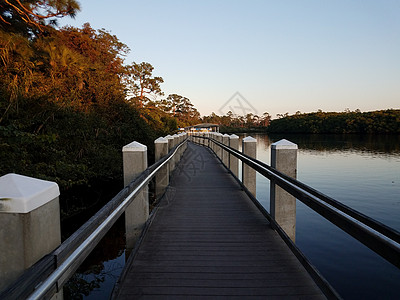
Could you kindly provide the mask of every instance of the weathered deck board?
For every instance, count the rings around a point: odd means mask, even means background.
[[[232,177],[216,158],[205,148],[190,144],[176,170],[168,192],[162,200],[155,217],[132,263],[128,268],[125,278],[119,283],[117,299],[194,299],[221,298],[238,299],[251,298],[320,299],[324,296],[289,249]]]

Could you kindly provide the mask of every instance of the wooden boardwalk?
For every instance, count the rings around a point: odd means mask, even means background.
[[[160,203],[155,216],[131,264],[126,267],[125,273],[116,287],[114,295],[117,299],[271,299],[277,298],[292,299],[324,299],[324,296],[286,245],[276,232],[272,230],[267,220],[257,209],[239,185],[209,150],[200,146],[190,144],[175,172],[168,191]]]

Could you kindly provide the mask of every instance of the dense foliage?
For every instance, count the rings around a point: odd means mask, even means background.
[[[272,120],[268,128],[268,132],[275,133],[357,133],[400,133],[400,110],[391,110],[374,111],[370,112],[360,112],[359,110],[352,112],[348,111],[340,113],[338,112],[325,112],[319,111],[315,113],[299,113],[290,116],[286,115],[279,119]]]
[[[152,75],[153,67],[148,63],[125,65],[124,59],[129,50],[117,37],[104,30],[95,30],[87,23],[81,28],[67,27],[57,30],[53,26],[56,18],[68,15],[73,16],[79,9],[77,2],[72,0],[40,1],[0,1],[0,175],[12,172],[57,182],[61,189],[61,206],[67,208],[63,194],[75,197],[73,190],[92,187],[91,194],[100,194],[95,188],[102,187],[108,182],[117,184],[120,189],[122,184],[122,162],[121,147],[134,140],[149,146],[149,158],[154,157],[152,149],[154,138],[177,131],[180,118],[172,112],[160,109],[169,99],[162,101],[149,98],[162,95],[160,85],[163,79]],[[82,208],[92,205],[83,203]]]

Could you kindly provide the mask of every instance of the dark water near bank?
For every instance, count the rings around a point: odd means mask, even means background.
[[[257,158],[270,164],[270,144],[284,138],[296,143],[299,147],[298,162],[298,179],[337,200],[400,231],[400,136],[316,135],[287,135],[286,136],[254,134],[258,141]],[[296,243],[302,251],[339,293],[344,299],[400,299],[400,270],[393,266],[301,203],[297,201]],[[122,218],[113,228],[85,263],[70,283],[71,295],[64,298],[108,299],[115,283],[125,263],[124,234],[124,223]],[[257,181],[257,197],[269,211],[269,182],[258,174]]]

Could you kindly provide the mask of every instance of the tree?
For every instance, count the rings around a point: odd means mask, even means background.
[[[166,113],[178,119],[178,125],[182,127],[195,124],[199,121],[200,115],[197,110],[188,98],[182,96],[177,94],[170,94],[167,98],[160,101],[156,102],[157,107],[158,107]]]
[[[76,13],[80,10],[80,6],[76,0],[0,0],[0,29],[9,32],[19,33],[25,36],[33,37],[42,32],[46,31],[48,25],[57,25],[57,19],[66,16],[75,17]]]
[[[85,23],[82,29],[71,27],[66,27],[58,31],[44,41],[49,56],[52,74],[56,74],[58,82],[54,82],[54,90],[52,95],[56,95],[65,102],[73,105],[78,108],[85,110],[93,106],[101,107],[105,107],[116,99],[125,99],[125,86],[121,79],[125,74],[125,67],[123,66],[124,56],[128,53],[129,49],[126,45],[120,42],[117,37],[104,30],[95,30],[87,23]],[[61,91],[62,95],[58,95]]]
[[[139,64],[135,63],[126,67],[126,77],[125,79],[128,90],[139,102],[139,107],[142,107],[144,101],[149,100],[146,96],[152,96],[155,98],[157,95],[162,96],[163,92],[161,91],[160,84],[164,82],[162,77],[153,77],[152,73],[154,68],[150,63],[143,62]]]
[[[270,124],[271,120],[271,117],[268,112],[264,112],[266,113],[263,113],[263,115],[261,119],[262,126],[266,127]]]

